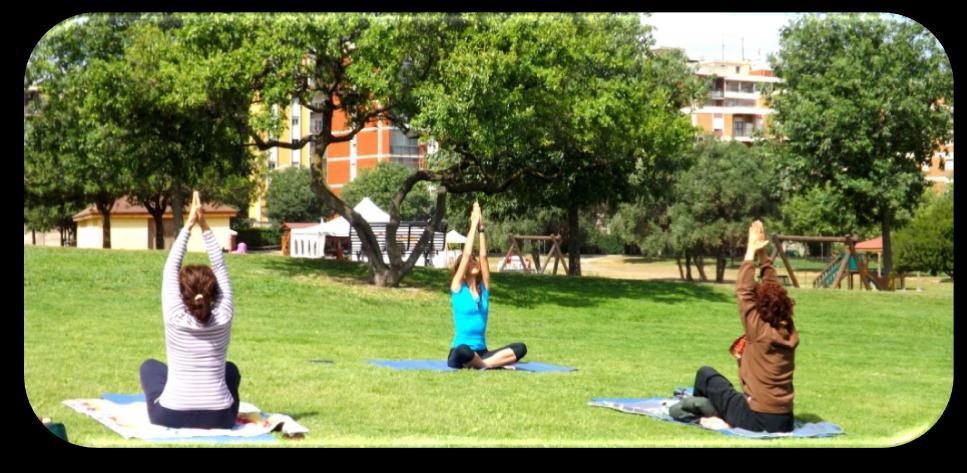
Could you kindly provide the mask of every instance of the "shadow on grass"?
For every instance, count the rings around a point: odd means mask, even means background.
[[[816,414],[808,413],[795,413],[795,419],[808,423],[816,423],[825,421],[826,420]]]
[[[294,419],[298,419],[304,417],[318,416],[320,413],[317,411],[307,411],[305,412],[295,412],[287,414],[288,416],[293,418]]]
[[[692,284],[676,280],[631,280],[590,277],[573,278],[569,277],[515,273],[493,273],[492,280],[494,300],[504,304],[527,308],[545,304],[581,308],[596,307],[616,299],[649,300],[660,303],[670,304],[699,300],[709,302],[733,302],[733,298],[726,292],[720,291],[710,285]],[[368,285],[367,268],[364,264],[344,261],[274,258],[265,260],[264,267],[285,277],[313,276],[321,273],[337,282],[349,285]],[[417,267],[403,279],[401,287],[422,289],[443,294],[448,292],[450,274],[447,270]]]

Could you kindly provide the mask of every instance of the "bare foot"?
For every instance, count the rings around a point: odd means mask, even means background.
[[[702,417],[699,422],[702,427],[713,430],[722,430],[732,427],[719,417],[716,416]]]

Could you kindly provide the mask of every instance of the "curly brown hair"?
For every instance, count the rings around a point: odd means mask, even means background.
[[[758,285],[755,290],[756,298],[756,309],[761,319],[768,323],[774,328],[787,327],[792,328],[793,320],[792,322],[794,300],[789,297],[786,290],[780,285],[773,282],[763,282]]]
[[[183,302],[189,313],[201,323],[207,323],[211,316],[211,312],[220,291],[214,274],[210,267],[203,265],[185,265],[180,272],[180,290]]]

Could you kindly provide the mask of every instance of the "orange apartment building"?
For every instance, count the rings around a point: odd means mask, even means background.
[[[721,140],[733,140],[751,144],[755,132],[768,127],[768,117],[773,111],[767,107],[763,92],[768,84],[778,83],[782,80],[773,76],[772,71],[764,68],[755,68],[752,63],[739,61],[711,61],[705,62],[689,61],[698,76],[712,80],[710,91],[705,103],[699,108],[682,110],[691,115],[693,125]],[[940,147],[933,156],[930,164],[923,167],[925,178],[931,182],[936,192],[941,192],[953,181],[954,151],[952,141]]]
[[[952,139],[950,142],[940,147],[932,156],[930,164],[923,167],[926,179],[932,183],[933,190],[938,193],[942,193],[948,185],[952,184],[954,180],[954,147]]]
[[[377,162],[396,162],[418,168],[423,166],[427,146],[419,144],[417,139],[408,137],[388,119],[381,117],[373,120],[350,141],[330,144],[324,154],[327,164],[327,184],[337,194],[341,193],[341,188],[354,179],[362,172],[375,167]],[[318,131],[321,126],[320,120],[307,108],[294,101],[284,112],[288,115],[287,126],[278,140],[285,142],[302,138]],[[282,148],[273,148],[268,151],[267,166],[270,170],[292,167],[309,168],[312,156],[316,153],[315,143],[311,143],[299,151]],[[265,208],[265,192],[270,184],[268,180],[261,187],[258,198],[250,205],[248,216],[257,225],[268,225],[269,221]],[[337,110],[333,118],[333,134],[350,131],[345,114]]]
[[[711,81],[710,91],[705,103],[698,108],[682,110],[691,115],[693,125],[701,128],[706,133],[714,136],[721,140],[730,140],[751,143],[755,132],[767,127],[767,117],[773,111],[766,106],[763,90],[770,84],[781,82],[773,74],[771,70],[753,67],[752,63],[741,61],[709,61],[692,64],[696,74]]]

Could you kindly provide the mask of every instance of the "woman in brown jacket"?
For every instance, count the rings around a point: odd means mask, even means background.
[[[786,432],[794,430],[793,403],[794,394],[793,381],[795,350],[799,343],[799,337],[792,320],[794,302],[779,283],[776,272],[765,252],[768,243],[762,223],[757,220],[750,226],[747,251],[737,277],[736,292],[739,311],[744,328],[746,344],[739,362],[739,370],[742,393],[737,392],[729,381],[714,369],[706,366],[698,370],[693,390],[694,396],[708,397],[720,416],[731,426],[755,431]],[[757,284],[754,279],[756,255],[760,262],[761,281]]]

